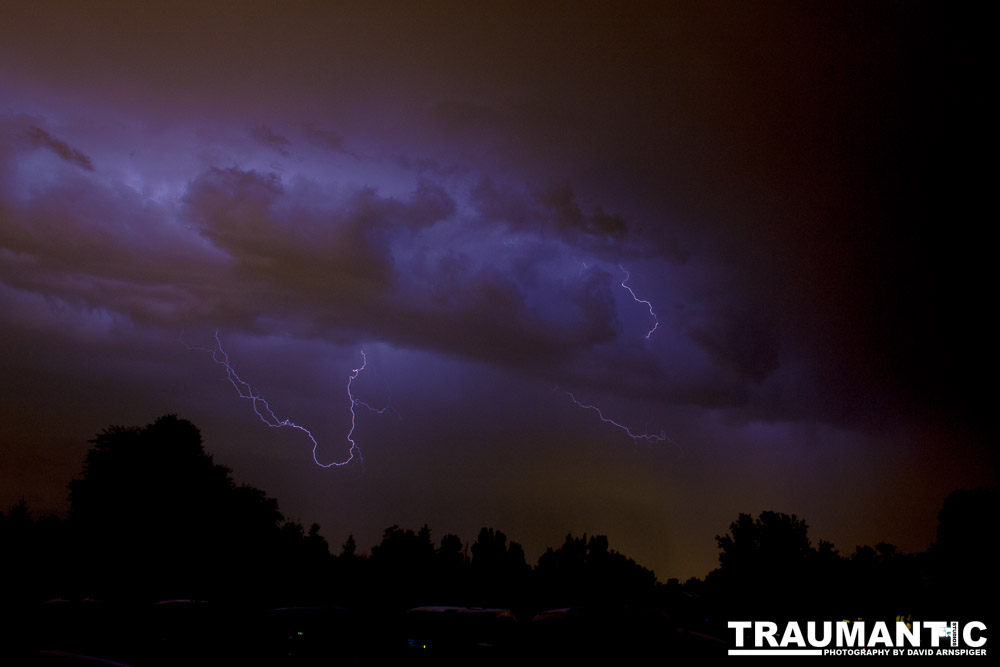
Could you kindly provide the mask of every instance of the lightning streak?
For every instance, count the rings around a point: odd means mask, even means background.
[[[591,410],[597,413],[601,421],[611,425],[623,431],[637,444],[639,440],[674,443],[667,436],[665,431],[661,431],[659,434],[639,433],[634,432],[630,427],[605,416],[597,406],[584,403],[578,400],[572,392],[565,391],[575,405],[583,409]],[[654,321],[654,325],[644,337],[648,340],[658,327],[659,322],[651,303],[647,300],[638,298],[628,283],[630,276],[629,272],[621,265],[619,267],[625,276],[621,283],[622,288],[626,289],[635,301],[646,306]],[[586,263],[582,264],[584,270],[588,268]]]
[[[188,349],[204,351],[211,354],[213,361],[226,369],[227,379],[237,391],[240,397],[250,401],[254,412],[263,423],[272,428],[290,428],[303,432],[313,444],[312,455],[314,462],[319,466],[325,468],[347,465],[356,457],[363,463],[361,452],[353,438],[356,425],[356,406],[362,406],[373,412],[381,414],[392,408],[387,404],[383,409],[377,409],[356,398],[352,391],[352,383],[366,367],[367,361],[365,353],[361,351],[363,363],[360,367],[352,370],[347,383],[347,393],[350,403],[351,425],[347,435],[347,440],[350,444],[346,460],[323,463],[317,459],[318,443],[310,430],[290,420],[277,417],[266,399],[252,389],[251,385],[240,377],[231,364],[229,358],[222,345],[219,332],[215,331],[216,346],[212,348],[191,346],[181,341]]]
[[[599,408],[593,405],[583,403],[576,398],[572,392],[564,391],[578,407],[595,411],[603,422],[610,424],[626,433],[636,444],[640,440],[663,442],[670,441],[665,431],[661,431],[660,434],[635,433],[627,426],[605,416]]]
[[[652,334],[658,327],[658,319],[653,309],[652,305],[648,300],[640,299],[636,296],[632,288],[627,285],[630,274],[623,266],[619,265],[619,267],[625,275],[625,277],[621,283],[621,286],[628,291],[634,300],[639,303],[646,305],[654,321],[654,327],[646,334],[645,339],[649,340]]]

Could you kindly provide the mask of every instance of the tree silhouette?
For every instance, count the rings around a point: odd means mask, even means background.
[[[815,598],[814,582],[809,575],[815,571],[810,568],[815,551],[811,548],[807,524],[793,515],[764,511],[755,520],[751,515],[741,513],[725,536],[715,536],[720,552],[719,558],[720,568],[712,572],[707,579],[717,595],[730,609],[729,613],[742,617],[748,613],[769,614],[777,618],[802,613],[805,606],[812,604]]]
[[[937,539],[929,551],[932,571],[936,606],[948,611],[954,618],[969,618],[996,614],[994,601],[1000,590],[1000,576],[995,565],[996,553],[992,529],[1000,515],[1000,495],[987,489],[979,488],[971,490],[956,490],[946,498],[938,515]]]
[[[749,514],[740,514],[737,520],[730,525],[730,534],[715,537],[720,549],[719,561],[722,567],[735,571],[748,569],[759,572],[761,567],[780,569],[795,565],[804,559],[811,550],[807,524],[794,515],[765,511],[755,520]]]
[[[548,548],[540,558],[534,573],[535,584],[543,606],[560,606],[584,604],[644,604],[649,602],[655,590],[655,574],[619,552],[610,549],[607,537],[603,535],[575,538],[569,533],[564,543],[559,549]]]
[[[398,525],[391,526],[384,531],[382,541],[371,549],[370,568],[370,583],[379,587],[384,597],[403,607],[409,607],[427,603],[434,589],[432,578],[435,552],[429,527],[425,524],[417,533],[410,529],[400,529]]]
[[[471,567],[474,594],[478,605],[512,607],[519,603],[527,587],[530,569],[525,560],[523,549],[517,542],[511,541],[508,546],[506,534],[492,528],[483,527],[471,549],[472,556]]]
[[[4,513],[0,512],[0,571],[3,575],[0,579],[0,602],[22,603],[33,595],[56,596],[67,583],[68,568],[67,537],[64,523],[52,515],[34,520],[25,500],[22,498]]]
[[[70,482],[70,516],[79,549],[79,581],[87,594],[117,597],[193,597],[216,595],[276,594],[285,581],[267,585],[259,577],[291,542],[303,543],[302,533],[282,538],[283,517],[275,500],[254,487],[234,484],[229,468],[214,463],[212,456],[205,452],[199,430],[189,422],[169,414],[144,427],[111,426],[93,439],[80,476]]]
[[[356,553],[357,549],[357,544],[353,534],[350,534],[345,542],[342,546],[342,551],[339,557],[346,559],[352,559],[358,557]]]
[[[436,586],[441,595],[441,601],[453,605],[470,603],[468,585],[469,569],[470,565],[461,539],[453,534],[447,534],[442,539],[436,555]]]

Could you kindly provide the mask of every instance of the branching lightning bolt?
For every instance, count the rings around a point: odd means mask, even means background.
[[[288,419],[278,418],[264,397],[254,392],[250,384],[239,376],[231,364],[229,358],[222,345],[219,332],[215,331],[215,348],[191,346],[181,341],[188,349],[204,351],[211,354],[213,361],[226,369],[227,378],[241,398],[251,401],[254,412],[263,423],[272,428],[291,428],[303,432],[312,443],[312,458],[318,466],[325,468],[344,466],[356,458],[364,464],[360,449],[353,438],[356,425],[356,406],[364,407],[381,415],[388,410],[395,410],[387,403],[383,409],[377,409],[356,398],[351,390],[353,382],[367,366],[367,359],[363,349],[361,353],[363,362],[360,367],[352,370],[347,383],[347,393],[350,403],[351,425],[346,438],[350,445],[347,458],[342,461],[333,461],[329,463],[321,463],[317,456],[318,442],[310,430]]]
[[[599,407],[581,402],[572,392],[563,390],[570,397],[574,404],[583,409],[595,411],[602,422],[609,424],[623,431],[637,444],[639,440],[662,442],[673,442],[663,430],[659,434],[635,433],[630,427],[615,420],[605,416]],[[632,297],[638,303],[645,305],[654,321],[654,325],[644,337],[648,340],[658,327],[659,323],[650,301],[639,298],[628,284],[630,274],[623,266],[619,265],[624,275],[621,285]],[[586,262],[582,267],[587,268]]]
[[[645,339],[649,340],[653,332],[655,332],[658,327],[658,319],[654,311],[650,301],[638,298],[632,289],[627,284],[630,274],[623,266],[619,265],[619,267],[625,275],[625,277],[621,283],[621,286],[628,291],[634,300],[639,303],[647,306],[650,314],[654,321],[654,327],[646,334]]]
[[[665,431],[661,431],[659,434],[635,433],[627,426],[605,416],[599,408],[593,405],[586,404],[576,399],[574,394],[569,391],[564,391],[576,405],[584,409],[595,411],[603,422],[610,424],[623,431],[636,443],[640,440],[663,442],[670,441]]]

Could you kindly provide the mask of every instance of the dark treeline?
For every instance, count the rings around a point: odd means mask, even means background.
[[[315,523],[308,528],[284,518],[276,501],[257,488],[235,483],[228,468],[212,461],[194,424],[168,415],[145,427],[110,427],[94,439],[80,475],[69,483],[69,516],[34,518],[23,500],[0,515],[0,595],[6,633],[25,632],[14,620],[45,604],[105,604],[135,610],[162,600],[208,600],[240,610],[334,606],[388,615],[425,605],[502,608],[525,620],[544,610],[565,607],[653,610],[670,620],[671,627],[692,634],[727,638],[726,621],[744,619],[962,619],[991,616],[998,582],[989,529],[998,514],[997,494],[983,490],[953,492],[940,510],[937,540],[922,554],[904,554],[885,542],[841,554],[829,541],[811,542],[805,520],[775,512],[739,516],[718,539],[720,566],[702,579],[657,581],[653,572],[613,549],[604,535],[567,536],[562,546],[548,548],[532,567],[520,545],[495,528],[483,527],[471,545],[450,533],[436,540],[427,524],[415,531],[391,525],[368,554],[360,552],[353,536],[333,552]]]
[[[333,554],[317,523],[307,528],[282,516],[277,501],[254,487],[236,484],[227,467],[217,464],[205,451],[198,429],[188,421],[168,415],[145,427],[109,427],[93,440],[81,474],[69,483],[69,512],[66,520],[51,516],[34,519],[23,501],[0,515],[0,563],[6,573],[4,600],[25,602],[63,597],[139,602],[176,598],[224,599],[265,604],[375,604],[406,608],[421,604],[458,604],[526,609],[587,602],[650,603],[657,582],[653,573],[611,548],[604,536],[567,536],[564,544],[543,554],[535,567],[528,566],[522,546],[497,529],[484,527],[471,545],[455,534],[435,540],[428,525],[416,531],[391,525],[368,554],[360,553],[353,536]]]

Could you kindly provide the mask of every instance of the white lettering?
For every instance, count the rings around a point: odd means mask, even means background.
[[[784,633],[781,640],[780,645],[783,649],[793,643],[797,646],[805,648],[806,644],[797,622],[793,621],[786,625]]]
[[[777,624],[773,622],[757,622],[755,625],[755,647],[762,647],[764,639],[767,639],[768,645],[772,647],[778,647],[778,643],[775,638],[777,631]]]
[[[837,646],[863,646],[864,624],[863,620],[852,623],[844,621],[837,621]]]
[[[829,621],[822,622],[823,634],[821,639],[816,638],[816,622],[807,622],[807,629],[808,641],[811,646],[818,647],[825,647],[833,640],[832,625]]]
[[[892,646],[893,642],[885,622],[879,621],[875,623],[873,631],[869,638],[867,645],[870,647],[880,643],[886,646]]]
[[[977,621],[972,621],[964,625],[962,633],[964,643],[969,646],[974,647],[981,647],[986,641],[986,637],[981,637],[977,640],[972,638],[972,630],[975,629],[982,631],[986,629],[986,627],[984,623]]]
[[[938,647],[942,637],[946,637],[949,635],[946,631],[950,626],[950,624],[945,622],[924,622],[923,623],[923,628],[931,630],[932,647]]]
[[[914,622],[912,629],[908,628],[906,622],[896,622],[896,645],[902,646],[906,643],[913,647],[918,647],[920,644],[920,622]]]
[[[744,630],[751,627],[752,623],[748,621],[741,621],[737,622],[729,621],[728,628],[736,630],[736,647],[744,647]]]

